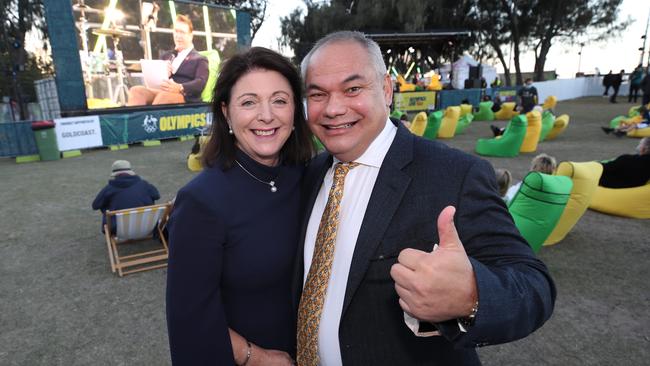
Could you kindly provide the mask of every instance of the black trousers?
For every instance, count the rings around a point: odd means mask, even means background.
[[[635,104],[637,102],[638,94],[639,94],[640,86],[638,85],[632,85],[631,83],[628,97],[628,102],[632,102],[632,100]]]

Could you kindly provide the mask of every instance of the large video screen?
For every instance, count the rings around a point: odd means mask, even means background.
[[[237,52],[236,10],[232,9],[189,2],[160,0],[155,1],[135,0],[71,0],[75,22],[86,95],[89,109],[165,104],[194,103],[208,102],[215,82],[219,63]]]

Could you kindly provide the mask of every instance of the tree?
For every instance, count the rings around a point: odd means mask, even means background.
[[[532,38],[536,40],[534,45],[535,59],[534,71],[536,80],[544,80],[543,72],[548,53],[555,41],[560,40],[564,42],[574,42],[578,39],[584,41],[584,37],[589,36],[590,40],[604,40],[616,34],[624,29],[630,24],[630,20],[617,21],[619,8],[623,0],[546,0],[537,2],[534,9],[535,15],[532,33]]]
[[[25,49],[25,40],[27,32],[31,30],[40,31],[44,39],[47,35],[44,17],[44,9],[42,0],[0,0],[0,4],[2,31],[0,34],[0,55],[4,55],[2,58],[1,71],[8,79],[12,81],[12,86],[14,98],[18,103],[20,110],[20,119],[25,119],[27,114],[23,98],[26,89],[28,95],[33,89],[33,84],[19,83],[21,79],[20,74],[27,68],[28,64],[33,65]]]
[[[214,0],[206,2],[233,7],[248,12],[251,17],[251,39],[253,39],[267,17],[266,11],[268,3],[268,0]]]
[[[467,15],[472,2],[468,0],[455,1],[449,0],[368,0],[364,1],[334,0],[327,2],[319,2],[311,0],[304,0],[307,10],[304,14],[300,8],[295,10],[289,16],[282,19],[282,44],[293,49],[295,62],[299,62],[318,39],[329,33],[344,29],[368,32],[406,33],[419,32],[443,28],[449,29],[466,28]],[[470,43],[468,40],[463,43],[450,46],[445,43],[437,44],[429,49],[433,53],[448,58],[457,52],[458,48],[466,47]]]

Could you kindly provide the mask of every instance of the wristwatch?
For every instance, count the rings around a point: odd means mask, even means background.
[[[476,315],[478,311],[478,299],[473,306],[471,312],[468,316],[461,318],[458,319],[458,322],[465,328],[473,326],[475,321]]]

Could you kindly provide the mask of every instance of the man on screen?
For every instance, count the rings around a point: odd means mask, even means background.
[[[169,80],[163,82],[160,89],[151,89],[144,86],[135,86],[129,89],[128,106],[167,104],[190,102],[199,102],[208,77],[208,60],[195,50],[192,42],[193,34],[193,28],[191,20],[186,15],[178,15],[175,22],[173,35],[175,46],[173,51],[165,52],[160,58],[169,61],[168,68],[168,74]]]

